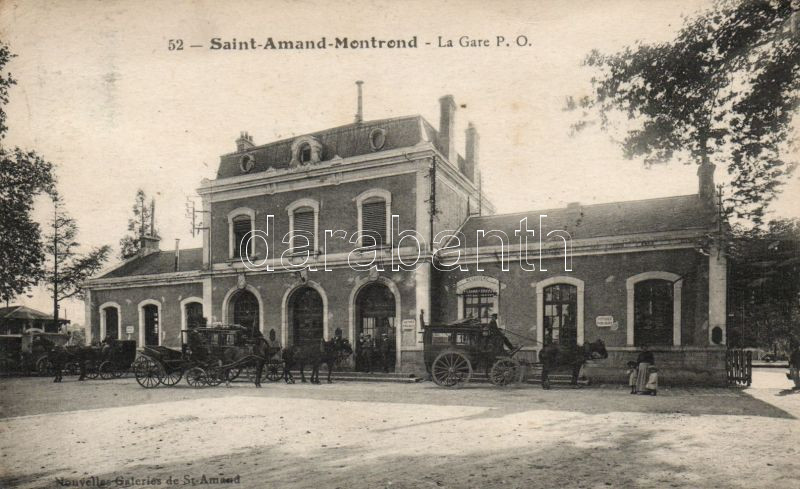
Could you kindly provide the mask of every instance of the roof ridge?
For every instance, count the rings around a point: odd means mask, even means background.
[[[354,122],[329,128],[296,135],[280,139],[252,147],[245,151],[236,151],[223,154],[221,157],[224,157],[259,150],[270,146],[288,142],[302,136],[312,136],[324,133],[329,134],[335,134],[340,132],[344,132],[344,128],[350,128],[356,126],[367,126],[373,124],[391,122],[407,119],[419,118],[424,119],[420,114],[415,114],[411,115],[399,116],[394,117],[360,122]]]
[[[696,197],[698,194],[684,194],[684,195],[660,197],[641,199],[590,204],[581,204],[580,207],[594,207],[605,206],[643,202],[674,199],[692,197]],[[565,206],[563,207],[556,207],[541,209],[534,209],[526,211],[520,211],[507,213],[495,214],[480,216],[471,216],[467,219],[478,218],[484,218],[505,217],[517,215],[529,214],[535,212],[542,212],[558,210],[567,210],[571,207]]]

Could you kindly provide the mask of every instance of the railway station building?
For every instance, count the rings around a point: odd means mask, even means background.
[[[161,250],[157,238],[144,236],[140,254],[86,283],[86,319],[93,338],[129,335],[141,345],[180,346],[181,331],[208,322],[258,327],[266,336],[273,329],[284,346],[332,337],[337,329],[355,344],[361,333],[392,338],[395,372],[424,373],[422,321],[441,323],[472,317],[488,322],[494,312],[511,342],[525,344],[524,353],[533,359],[542,345],[555,341],[577,344],[603,339],[610,358],[593,362],[587,373],[599,380],[623,380],[625,365],[645,345],[654,352],[665,383],[725,384],[727,262],[714,237],[724,227],[718,218],[711,163],[699,166],[697,194],[594,205],[571,204],[563,208],[497,215],[480,188],[479,134],[472,122],[467,127],[463,157],[454,146],[456,103],[450,95],[441,98],[438,128],[418,115],[365,122],[359,113],[353,123],[258,146],[248,133],[241,133],[234,152],[221,156],[216,179],[201,182],[203,247],[195,249]]]

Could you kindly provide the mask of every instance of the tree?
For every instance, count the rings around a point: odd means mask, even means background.
[[[763,228],[748,229],[740,225],[733,227],[729,255],[731,259],[730,292],[732,321],[729,327],[729,344],[737,346],[757,346],[774,350],[800,340],[800,219],[781,219],[771,221]]]
[[[146,204],[146,194],[142,189],[138,189],[134,206],[132,207],[133,217],[128,220],[128,230],[129,234],[123,237],[120,241],[120,251],[119,255],[120,259],[125,260],[136,256],[141,246],[141,242],[140,238],[145,235],[155,237],[159,237],[158,232],[155,228],[154,221],[154,200],[151,200],[149,208]]]
[[[54,208],[53,217],[50,223],[50,232],[46,235],[44,249],[48,256],[46,267],[47,287],[53,298],[53,320],[58,321],[59,309],[58,305],[60,301],[73,297],[81,298],[83,294],[82,283],[98,271],[109,256],[111,249],[108,245],[94,248],[85,254],[80,254],[75,251],[81,246],[76,241],[78,230],[75,220],[68,216],[63,207],[63,200],[57,194],[53,199]]]
[[[621,145],[626,158],[642,157],[647,165],[672,161],[701,164],[708,161],[726,169],[731,179],[732,191],[726,202],[726,212],[760,225],[767,207],[798,164],[792,156],[794,145],[792,123],[800,102],[800,37],[795,9],[790,0],[718,0],[713,7],[694,19],[687,19],[674,41],[654,44],[638,44],[613,54],[603,54],[594,50],[586,58],[584,63],[599,73],[594,78],[592,95],[579,100],[567,99],[567,109],[584,108],[584,117],[572,127],[578,130],[588,125],[596,113],[602,128],[613,132],[622,131]]]
[[[14,56],[6,45],[0,42],[0,301],[7,302],[17,296],[26,292],[42,278],[44,257],[42,249],[40,226],[31,217],[35,196],[44,193],[54,194],[55,178],[52,165],[34,152],[16,148],[7,148],[3,143],[7,130],[5,107],[9,100],[9,88],[17,82],[5,70],[6,65]]]

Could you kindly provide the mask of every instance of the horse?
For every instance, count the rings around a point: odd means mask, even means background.
[[[317,344],[298,345],[286,348],[282,352],[282,357],[285,363],[284,376],[285,383],[295,383],[289,369],[298,365],[301,375],[301,381],[305,383],[304,368],[308,364],[312,369],[310,379],[311,383],[319,384],[319,369],[322,362],[328,365],[327,383],[332,383],[331,378],[332,371],[336,363],[343,357],[347,357],[353,353],[352,347],[347,339],[336,338],[327,341],[322,340]]]
[[[99,365],[99,361],[102,355],[100,348],[88,346],[54,346],[47,354],[48,363],[51,365],[54,373],[54,382],[58,383],[62,381],[63,371],[67,363],[74,362],[78,364],[80,370],[79,381],[85,380],[87,364],[92,363],[96,369]]]
[[[581,347],[561,347],[556,342],[545,346],[539,353],[539,358],[542,365],[542,372],[541,381],[543,389],[550,389],[549,376],[550,372],[561,367],[567,367],[571,368],[571,385],[577,385],[578,377],[581,369],[587,360],[608,357],[604,342],[600,339],[590,343],[586,343]]]

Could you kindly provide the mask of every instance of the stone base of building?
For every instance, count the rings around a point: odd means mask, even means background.
[[[690,385],[717,386],[721,387],[727,385],[727,379],[725,355],[726,349],[717,347],[702,347],[683,346],[673,347],[650,348],[655,358],[655,365],[658,369],[660,386],[685,386]],[[592,383],[628,383],[627,362],[636,360],[640,350],[634,347],[609,347],[608,351],[609,355],[607,359],[595,360],[587,363],[584,368],[584,374]]]
[[[398,372],[411,374],[415,374],[418,376],[425,376],[426,372],[423,351],[411,350],[413,351],[401,351],[401,362],[400,367],[395,371]]]

